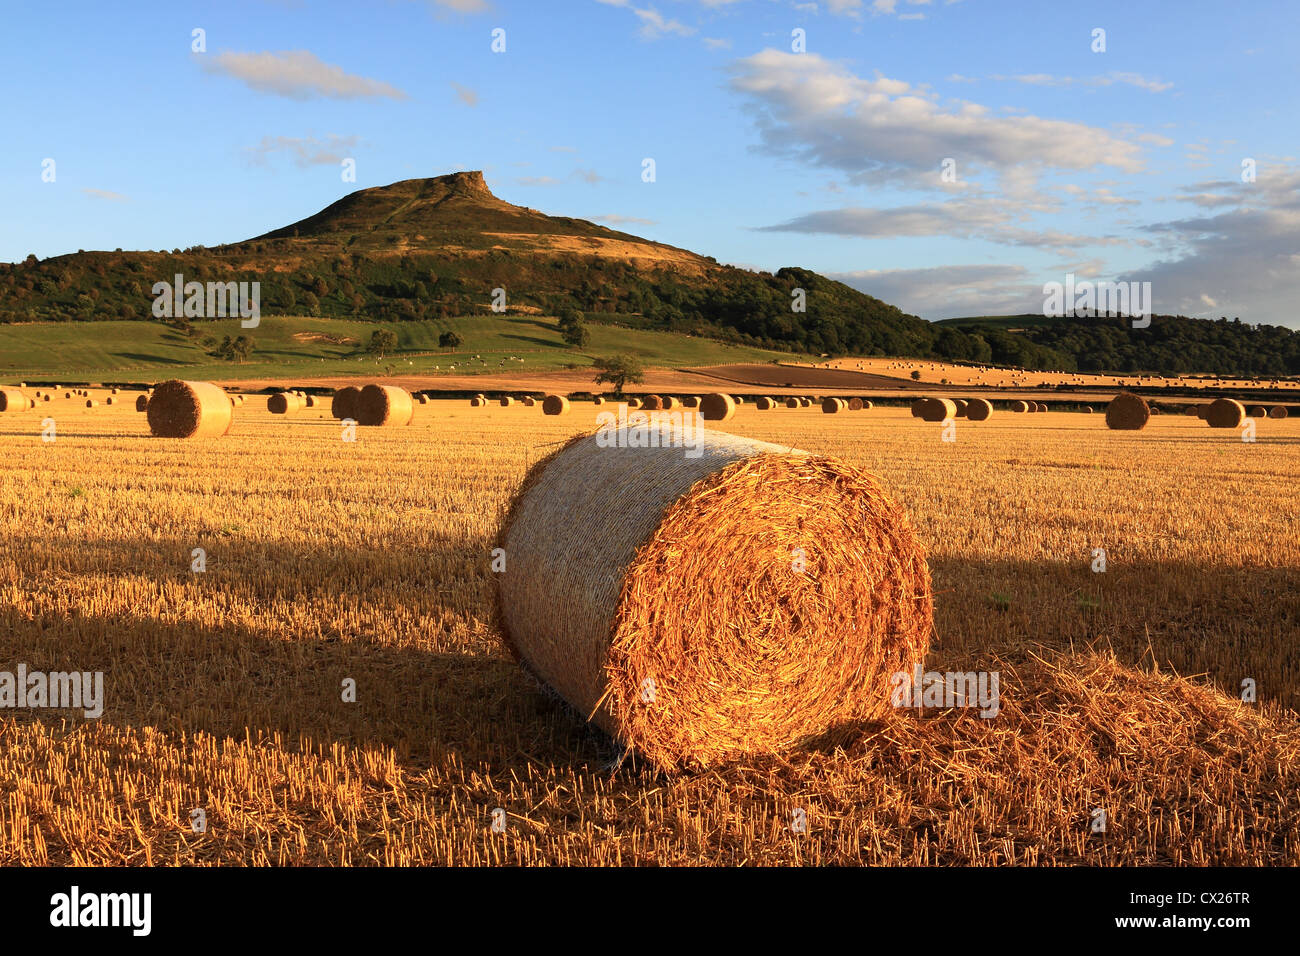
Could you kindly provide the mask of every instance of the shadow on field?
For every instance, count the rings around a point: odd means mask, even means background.
[[[127,359],[136,362],[155,364],[165,366],[180,366],[192,364],[191,360],[164,356],[151,353],[123,352],[108,353],[115,358]]]
[[[464,634],[464,620],[488,619],[491,578],[483,557],[489,549],[442,543],[389,550],[302,548],[231,538],[188,541],[108,539],[69,546],[34,537],[10,541],[21,576],[46,582],[23,607],[0,602],[0,669],[104,671],[105,723],[243,738],[247,732],[279,733],[287,740],[389,745],[403,762],[425,767],[454,753],[464,765],[520,770],[530,761],[597,768],[616,756],[610,741],[538,685],[499,648],[493,633]],[[129,612],[86,611],[101,588],[144,577],[149,604],[138,600]],[[82,721],[81,713],[13,711],[18,720]],[[201,575],[189,571],[191,547],[206,547],[209,569]],[[79,588],[61,589],[58,580],[104,578]],[[355,681],[355,702],[344,702],[345,681]],[[266,622],[265,631],[248,623],[250,610]]]

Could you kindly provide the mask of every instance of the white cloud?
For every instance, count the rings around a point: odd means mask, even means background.
[[[123,202],[130,201],[128,197],[122,194],[110,191],[92,188],[83,187],[80,191],[92,198],[101,200],[117,202]]]
[[[645,39],[656,39],[669,34],[684,36],[691,36],[696,32],[694,28],[689,27],[674,19],[666,18],[654,8],[639,8],[633,5],[630,0],[597,0],[597,3],[631,10],[642,23],[638,34]]]
[[[993,314],[1016,314],[1041,311],[1043,299],[1041,285],[1028,282],[1028,271],[1023,266],[990,264],[883,270],[867,270],[839,273],[827,273],[829,277],[897,306],[905,311],[931,320]]]
[[[197,58],[204,72],[227,75],[240,80],[252,89],[300,100],[318,97],[343,99],[362,98],[381,98],[406,99],[406,93],[384,82],[345,72],[341,67],[323,62],[308,50],[278,52],[205,54]]]
[[[455,90],[458,98],[469,107],[477,107],[479,100],[477,92],[452,80],[451,85]]]
[[[626,216],[615,214],[607,214],[609,215],[595,216],[591,217],[592,221],[600,222],[615,226],[632,224],[637,225],[656,225],[659,221],[631,216]]]
[[[292,156],[296,165],[304,168],[314,165],[337,165],[347,158],[359,143],[359,137],[355,135],[342,136],[331,134],[324,138],[308,137],[265,136],[257,146],[245,148],[245,153],[250,154],[250,161],[258,165],[266,165],[268,158],[275,153],[283,152]]]
[[[1113,71],[1107,74],[1089,77],[1078,77],[1038,73],[1030,74],[1007,75],[995,74],[988,77],[990,80],[1016,82],[1027,85],[1054,87],[1084,86],[1097,87],[1108,87],[1116,84],[1133,86],[1152,92],[1163,92],[1173,88],[1173,83],[1150,78],[1138,73]]]

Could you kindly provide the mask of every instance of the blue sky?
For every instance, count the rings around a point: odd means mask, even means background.
[[[9,4],[1,37],[4,147],[0,152],[0,260],[101,248],[158,249],[241,240],[305,217],[353,189],[461,169],[481,169],[498,197],[547,212],[585,218],[751,268],[805,265],[929,318],[1041,309],[1043,282],[1077,278],[1151,280],[1156,310],[1300,326],[1300,123],[1300,6],[1293,3],[1028,3],[929,0],[373,0],[361,3],[302,0]],[[356,184],[342,181],[342,160],[356,160]],[[655,182],[641,178],[645,158],[655,160]],[[193,30],[203,29],[206,51],[193,52]],[[505,31],[505,52],[491,50],[497,28]],[[46,159],[54,160],[54,181],[42,180]],[[1253,161],[1254,181],[1243,181],[1243,161]]]

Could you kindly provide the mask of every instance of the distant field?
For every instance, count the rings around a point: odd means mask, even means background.
[[[60,398],[31,411],[0,414],[0,657],[36,669],[105,671],[105,714],[95,721],[67,712],[0,711],[0,864],[522,864],[1300,865],[1300,662],[1295,645],[1300,609],[1300,420],[1261,421],[1255,444],[1187,417],[1161,416],[1140,433],[1108,432],[1099,416],[1056,412],[957,422],[953,443],[900,407],[848,413],[742,407],[725,430],[843,458],[878,475],[911,514],[933,571],[937,629],[927,668],[1000,672],[1003,711],[988,721],[969,711],[905,711],[802,752],[675,778],[652,773],[633,758],[612,769],[617,750],[535,685],[504,652],[493,624],[490,552],[499,517],[531,463],[596,420],[591,403],[555,419],[523,406],[472,409],[462,400],[419,405],[410,428],[362,429],[349,445],[323,409],[272,417],[257,398],[238,408],[230,436],[190,443],[155,439],[127,401],[90,410]],[[1089,834],[1094,807],[1108,809],[1108,831]],[[208,832],[191,832],[190,809],[206,809]],[[206,549],[207,571],[190,572],[193,548]],[[1258,703],[1241,702],[1244,679],[1258,683]],[[506,833],[490,832],[496,807],[507,810]],[[357,702],[341,702],[345,678],[357,681]],[[41,442],[44,418],[56,421],[57,441]],[[1096,547],[1108,554],[1106,573],[1091,570]],[[807,833],[791,832],[794,810],[806,813]]]
[[[383,374],[389,367],[395,372],[446,375],[498,371],[559,370],[571,365],[590,366],[593,357],[627,351],[651,365],[672,366],[768,361],[792,356],[673,333],[620,328],[594,323],[589,325],[591,340],[587,349],[570,349],[562,342],[554,319],[526,316],[470,316],[446,320],[384,323],[298,317],[267,316],[256,329],[242,330],[237,319],[198,322],[202,334],[216,337],[250,335],[256,344],[252,360],[243,363],[213,359],[195,340],[161,323],[120,321],[0,325],[0,375],[9,382],[26,379],[106,382],[151,381],[174,376],[215,380],[270,379]],[[382,360],[357,354],[375,329],[390,328],[398,335],[398,349]],[[463,337],[463,345],[454,352],[438,348],[438,336],[449,328]]]

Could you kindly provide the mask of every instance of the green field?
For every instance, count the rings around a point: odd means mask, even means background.
[[[565,347],[553,317],[493,315],[426,321],[381,322],[280,316],[265,316],[256,329],[241,330],[238,319],[195,322],[199,334],[191,336],[162,323],[133,321],[67,322],[0,325],[0,376],[7,380],[130,382],[182,375],[214,380],[365,374],[391,369],[394,374],[462,374],[483,372],[547,370],[589,366],[595,357],[623,353],[636,355],[649,366],[678,367],[797,358],[789,354],[729,345],[696,336],[589,324],[590,344],[581,350]],[[242,364],[209,356],[200,339],[248,334],[255,341],[252,358]],[[391,328],[398,337],[398,348],[381,359],[363,352],[373,330]],[[460,334],[464,343],[455,350],[438,349],[439,335],[448,328]]]

